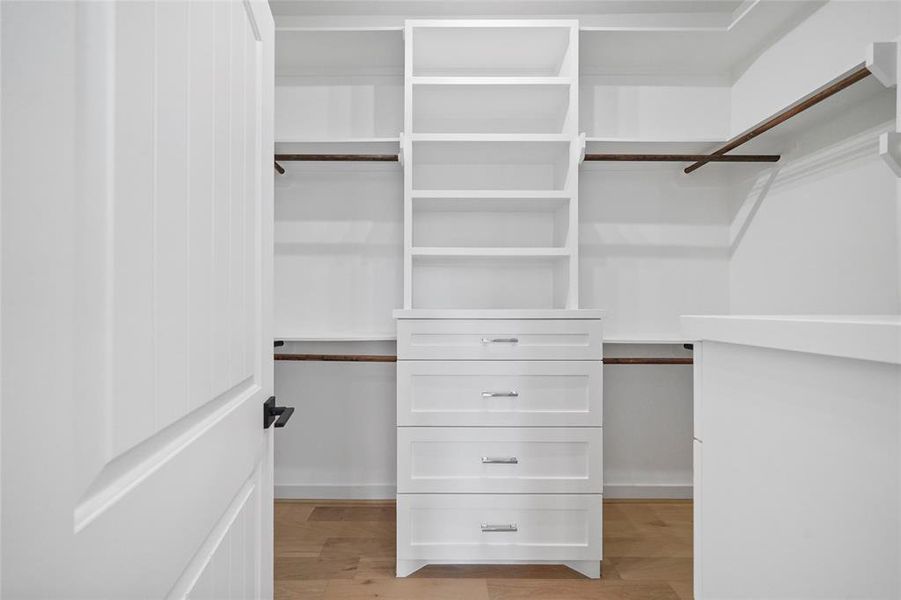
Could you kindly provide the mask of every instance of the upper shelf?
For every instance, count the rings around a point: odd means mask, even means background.
[[[275,154],[397,154],[399,150],[399,137],[389,137],[387,138],[356,138],[316,139],[276,139],[275,144]]]
[[[412,73],[414,77],[459,77],[486,76],[555,77],[576,75],[576,58],[570,50],[575,46],[573,39],[577,32],[577,21],[505,20],[462,20],[451,23],[447,21],[408,21],[407,27],[412,37]]]

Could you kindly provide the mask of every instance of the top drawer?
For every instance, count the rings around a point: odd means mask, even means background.
[[[398,321],[397,353],[400,360],[434,359],[501,360],[600,360],[602,356],[602,325],[600,319],[538,319],[528,320],[506,319],[495,320],[491,319],[404,319]]]

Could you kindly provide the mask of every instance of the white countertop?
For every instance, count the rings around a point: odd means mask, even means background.
[[[901,315],[720,315],[716,316],[685,316],[681,318],[685,337],[702,341],[711,341],[833,356],[854,359],[901,364]]]
[[[394,319],[602,319],[606,311],[595,309],[396,309],[393,313]]]

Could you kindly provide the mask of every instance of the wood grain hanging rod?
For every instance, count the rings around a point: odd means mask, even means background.
[[[275,161],[300,161],[323,162],[344,162],[348,161],[367,162],[398,162],[398,154],[275,154]]]
[[[776,162],[780,160],[781,155],[725,155],[703,154],[635,154],[593,153],[585,155],[584,161],[612,161],[635,162],[693,162],[697,161],[720,162]]]
[[[398,361],[395,355],[368,355],[346,354],[341,355],[325,354],[287,354],[279,353],[274,355],[274,361],[308,361],[331,362],[368,362],[389,363]],[[693,365],[693,357],[612,357],[604,358],[602,362],[607,365]]]
[[[872,73],[865,67],[860,67],[845,76],[805,99],[779,112],[747,132],[739,135],[725,143],[722,147],[713,151],[711,155],[720,156],[742,145],[791,118],[803,112],[835,94],[864,79]],[[692,172],[709,162],[713,162],[709,156],[696,162],[683,170],[687,174]]]

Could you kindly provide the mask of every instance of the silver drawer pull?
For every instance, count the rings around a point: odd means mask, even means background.
[[[518,464],[518,457],[495,457],[483,456],[480,461],[484,464]]]
[[[519,339],[514,337],[508,338],[488,338],[484,337],[480,340],[482,344],[497,343],[506,343],[515,344],[519,342]]]
[[[518,528],[516,524],[484,524],[484,522],[481,526],[481,532],[517,532]]]
[[[480,394],[484,398],[493,398],[506,397],[515,398],[519,396],[518,392],[514,390],[510,390],[512,391],[500,392],[484,391]]]

